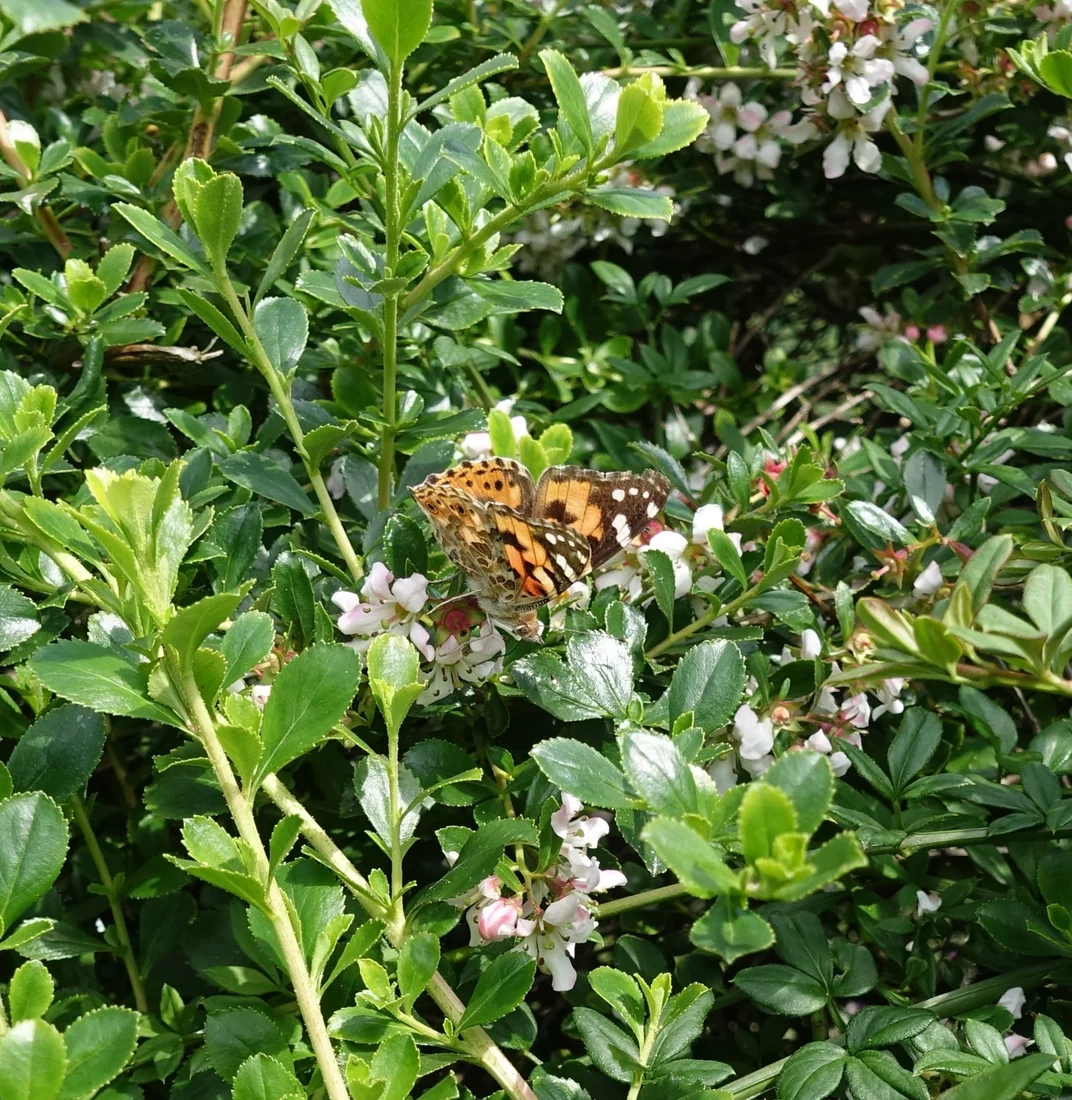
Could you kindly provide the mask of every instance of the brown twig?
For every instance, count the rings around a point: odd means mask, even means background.
[[[209,159],[216,126],[222,109],[222,97],[213,100],[207,110],[200,103],[195,111],[182,160],[194,158]],[[237,45],[247,13],[247,0],[225,0],[221,23],[221,38],[227,39],[232,47]],[[144,291],[148,285],[155,267],[155,259],[142,253],[127,286],[127,291],[132,293]],[[217,60],[213,74],[219,80],[231,80],[235,57],[231,50],[225,50]],[[172,229],[176,229],[181,221],[180,211],[172,197],[163,208],[159,215]]]
[[[51,207],[44,203],[35,208],[34,215],[45,235],[62,259],[66,259],[72,251],[72,246]],[[31,182],[33,174],[20,155],[10,136],[6,115],[0,110],[0,154],[25,185]]]

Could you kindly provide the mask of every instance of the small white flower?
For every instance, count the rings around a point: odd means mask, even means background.
[[[254,704],[263,709],[269,697],[272,690],[272,685],[256,684],[251,688],[250,697]]]
[[[740,743],[738,753],[743,761],[756,761],[770,753],[773,747],[774,739],[773,723],[769,717],[760,718],[752,708],[745,703],[734,714],[734,735]]]
[[[921,890],[916,891],[917,907],[917,917],[921,918],[928,914],[936,912],[941,908],[942,902],[940,896],[936,893],[932,892],[928,893]]]
[[[872,717],[876,719],[885,713],[896,715],[903,713],[905,707],[899,697],[906,683],[905,678],[889,678],[883,681],[877,693],[881,705],[875,708],[872,713]]]
[[[867,729],[871,719],[871,707],[866,694],[861,692],[844,700],[839,715],[842,721],[847,722],[857,729]]]
[[[824,152],[824,174],[827,179],[840,178],[846,170],[851,158],[862,171],[874,174],[881,168],[881,152],[871,136],[881,130],[884,118],[893,102],[888,96],[868,114],[858,116],[854,106],[840,88],[834,88],[827,104],[827,110],[831,117],[840,121],[838,132]]]
[[[831,754],[829,759],[833,772],[836,777],[843,777],[851,768],[851,762],[848,756],[843,752],[838,751]]]
[[[998,1000],[997,1004],[1008,1010],[1015,1020],[1021,1019],[1026,1000],[1025,992],[1022,987],[1016,986],[1005,991]]]
[[[933,596],[939,591],[944,583],[940,567],[936,561],[931,561],[916,579],[913,584],[913,590],[916,597],[925,598]]]
[[[829,754],[832,750],[832,745],[826,733],[820,730],[808,737],[804,743],[809,749],[824,754]]]
[[[746,239],[742,244],[742,248],[745,253],[752,256],[757,255],[765,249],[769,243],[768,239],[760,235],[755,235]]]
[[[711,763],[708,769],[708,773],[711,777],[719,794],[723,794],[737,784],[738,779],[731,753],[717,758]]]
[[[803,660],[813,660],[819,657],[822,651],[822,642],[817,632],[811,628],[807,628],[801,633],[800,658]]]
[[[692,585],[692,575],[690,566],[683,556],[689,545],[684,536],[675,531],[664,529],[653,536],[647,545],[638,549],[638,554],[642,556],[652,550],[658,550],[666,554],[673,566],[675,581],[675,598],[681,598],[690,592]]]
[[[692,542],[707,549],[708,543],[708,532],[712,530],[724,531],[724,515],[722,507],[717,504],[705,504],[698,508],[693,518],[692,531]]]
[[[1004,1042],[1010,1058],[1016,1058],[1022,1056],[1028,1047],[1034,1044],[1034,1040],[1015,1033],[1013,1033],[1004,1037]]]

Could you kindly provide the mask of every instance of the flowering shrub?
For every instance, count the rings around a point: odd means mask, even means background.
[[[926,1100],[1063,1096],[1072,1080],[1065,965],[1072,953],[1072,718],[1072,476],[1067,171],[1072,165],[1072,9],[989,0],[714,0],[713,4],[348,0],[176,0],[120,7],[0,0],[0,213],[6,264],[0,297],[0,1100],[388,1100],[505,1097],[511,1100]],[[489,576],[465,577],[435,538],[410,490],[473,459],[525,485],[552,469],[562,498],[466,499],[447,529]],[[628,526],[625,483],[560,470],[656,474],[667,503]],[[548,597],[534,625],[487,595],[504,576]],[[593,572],[582,557],[608,530],[622,548]]]

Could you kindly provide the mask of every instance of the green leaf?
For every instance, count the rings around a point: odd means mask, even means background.
[[[305,517],[313,517],[317,512],[317,508],[290,473],[267,456],[254,451],[244,451],[216,461],[220,471],[229,480],[266,498],[289,507]]]
[[[279,1060],[265,1053],[255,1053],[243,1062],[234,1078],[232,1100],[281,1100],[292,1096],[299,1097],[305,1092],[293,1072]]]
[[[634,1039],[599,1012],[585,1008],[574,1008],[573,1020],[594,1065],[606,1076],[623,1083],[629,1083],[640,1068],[640,1052]]]
[[[150,699],[147,692],[147,665],[135,665],[112,649],[79,640],[63,640],[49,645],[37,651],[31,660],[31,666],[35,674],[48,689],[61,697],[103,713],[144,719],[184,728],[175,714]]]
[[[565,738],[551,738],[537,744],[531,751],[531,755],[547,779],[557,788],[573,795],[584,803],[607,809],[629,809],[632,805],[621,770],[594,748],[581,742]]]
[[[316,213],[314,209],[304,209],[291,222],[275,249],[265,270],[254,297],[254,307],[258,304],[265,293],[269,291],[286,271],[297,254],[303,242]]]
[[[178,235],[164,223],[145,210],[126,203],[114,203],[111,209],[119,214],[127,221],[143,236],[162,251],[188,268],[207,277],[208,273],[201,262],[187,247]]]
[[[407,0],[403,4],[393,0],[362,0],[361,6],[369,29],[378,44],[395,67],[399,66],[422,42],[431,22],[432,12],[432,0]]]
[[[418,904],[448,899],[463,894],[493,872],[507,844],[538,845],[540,836],[532,822],[522,818],[496,820],[480,825],[465,843],[454,866],[437,882],[428,887],[419,895]]]
[[[668,196],[649,191],[635,189],[597,188],[587,192],[584,197],[586,202],[623,217],[670,221],[673,213],[673,203]]]
[[[941,723],[937,715],[920,707],[913,707],[905,711],[900,721],[897,733],[890,744],[887,756],[891,779],[896,797],[900,794],[911,780],[923,769],[936,751],[941,739]]]
[[[390,731],[397,733],[411,707],[424,688],[424,684],[419,678],[419,653],[407,639],[391,634],[382,634],[373,640],[367,653],[368,677],[373,696]]]
[[[102,756],[106,737],[104,722],[99,714],[80,706],[68,704],[50,709],[23,734],[8,759],[7,766],[15,791],[43,791],[58,802],[64,802],[72,795],[82,791]]]
[[[67,1071],[57,1100],[78,1100],[93,1095],[120,1074],[132,1056],[137,1042],[138,1013],[122,1007],[108,1006],[85,1014],[69,1025],[63,1035],[67,1058]]]
[[[639,1039],[642,1033],[646,1016],[645,1002],[639,986],[633,978],[619,970],[609,966],[602,966],[589,973],[589,982],[594,992],[609,1005],[622,1022],[630,1026]]]
[[[53,980],[44,964],[38,960],[32,960],[19,967],[11,978],[8,991],[9,1013],[9,1021],[13,1023],[26,1019],[38,1018],[44,1016],[53,1000],[55,989]]]
[[[224,635],[219,651],[226,661],[223,683],[228,685],[245,676],[270,653],[275,637],[275,629],[271,616],[261,611],[249,611],[238,616]]]
[[[711,733],[729,722],[737,708],[746,677],[745,663],[737,646],[731,642],[723,640],[710,640],[690,647],[675,670],[669,689],[669,720],[671,727],[682,714],[692,713],[694,724]]]
[[[657,137],[641,146],[633,155],[636,159],[649,159],[675,152],[691,144],[710,125],[710,116],[701,104],[690,100],[679,99],[664,102],[662,110],[662,125]]]
[[[887,544],[903,546],[912,541],[909,532],[901,523],[877,505],[868,501],[856,500],[845,505],[845,511],[866,531],[876,537],[878,545]]]
[[[900,1066],[893,1056],[885,1052],[866,1051],[854,1058],[848,1058],[845,1067],[846,1080],[854,1096],[865,1096],[883,1100],[929,1100],[930,1092],[922,1081]]]
[[[676,583],[674,567],[668,555],[663,551],[656,549],[649,549],[642,556],[644,566],[652,581],[657,605],[667,621],[669,628],[673,631],[673,624]]]
[[[1064,634],[1072,625],[1072,577],[1063,569],[1047,564],[1038,565],[1028,576],[1023,589],[1023,606],[1039,630],[1053,638]]]
[[[188,308],[218,336],[242,357],[249,356],[249,349],[241,335],[230,320],[209,300],[188,290],[179,289],[178,294]]]
[[[903,476],[909,504],[919,520],[928,525],[934,524],[937,511],[943,500],[946,482],[945,473],[941,464],[927,451],[917,450],[912,453],[905,464]]]
[[[957,589],[965,589],[970,597],[973,611],[976,616],[989,598],[992,586],[999,572],[1011,555],[1013,548],[1013,538],[1009,535],[996,535],[989,539],[975,551],[963,569],[955,587],[950,603],[955,602]]]
[[[591,160],[593,149],[593,137],[591,121],[583,89],[579,79],[568,59],[556,50],[544,49],[538,54],[544,65],[562,116],[569,128],[581,143],[587,157]]]
[[[215,176],[199,189],[195,214],[196,228],[205,250],[216,270],[225,269],[228,251],[241,225],[243,202],[243,188],[238,176],[228,171]]]
[[[775,841],[780,834],[798,831],[798,818],[792,802],[785,792],[775,787],[762,783],[749,784],[742,801],[739,817],[739,825],[742,853],[749,862],[772,855]]]
[[[688,764],[672,740],[664,735],[645,732],[629,732],[621,738],[622,766],[631,785],[656,812],[676,817],[698,812],[698,795],[695,780]]]
[[[63,867],[67,852],[67,824],[56,803],[45,794],[35,792],[31,794],[16,794],[0,803],[0,935],[12,927],[22,914],[52,886]]]
[[[717,954],[728,963],[732,963],[743,956],[765,950],[773,944],[775,939],[774,930],[767,921],[724,894],[719,897],[708,911],[694,924],[690,934],[691,941],[697,947]]]
[[[162,633],[162,640],[176,650],[183,670],[191,668],[194,656],[201,644],[222,622],[230,617],[237,608],[243,597],[243,592],[217,594],[206,597],[178,611],[167,623]]]
[[[285,666],[275,681],[264,711],[261,732],[264,749],[252,784],[255,788],[266,776],[307,752],[323,739],[343,716],[351,703],[357,690],[359,667],[357,655],[345,645],[314,645],[305,650]]]
[[[1014,1100],[1053,1065],[1049,1054],[1033,1054],[1018,1058],[1007,1065],[998,1066],[979,1074],[971,1079],[958,1085],[942,1094],[942,1100]]]
[[[640,80],[622,89],[618,101],[615,125],[614,153],[617,160],[621,160],[630,152],[652,141],[660,135],[663,122],[663,107]]]
[[[710,843],[684,822],[664,817],[659,817],[647,823],[641,835],[690,892],[702,897],[736,892],[740,887],[738,875],[729,868]]]
[[[424,990],[439,966],[440,954],[440,946],[438,938],[429,932],[411,935],[403,945],[398,955],[396,979],[406,1012],[412,1012],[414,1001]]]
[[[40,625],[33,602],[19,592],[7,585],[0,585],[0,650],[5,652],[16,647],[39,631]]]
[[[6,1100],[54,1100],[59,1094],[66,1068],[66,1053],[62,1036],[53,1025],[41,1019],[23,1021],[15,1025],[0,1038],[0,1095]]]
[[[848,1057],[843,1049],[830,1042],[821,1041],[810,1043],[796,1051],[787,1061],[778,1079],[778,1100],[820,1100],[833,1094],[840,1084]]]
[[[560,314],[564,305],[561,291],[548,283],[524,280],[503,280],[473,279],[465,284],[480,297],[493,305],[492,315],[507,314],[536,309],[546,310]]]
[[[495,958],[487,969],[481,974],[467,1007],[457,1026],[458,1031],[477,1026],[487,1026],[511,1012],[521,1004],[532,985],[535,973],[535,960],[521,952],[509,952]]]
[[[846,1038],[848,1048],[855,1052],[864,1049],[895,1045],[922,1033],[934,1022],[934,1014],[923,1009],[907,1006],[875,1005],[864,1008],[850,1020]]]
[[[268,1014],[249,1007],[242,1007],[222,1011],[210,1012],[204,1026],[204,1052],[213,1068],[226,1081],[231,1082],[235,1080],[241,1066],[253,1054],[283,1055],[288,1049],[288,1039],[282,1028]]]
[[[568,663],[578,682],[583,684],[590,699],[606,714],[620,720],[626,718],[632,694],[632,664],[625,643],[599,630],[572,635],[567,643],[566,652]]]
[[[742,991],[755,1003],[768,1012],[788,1016],[806,1016],[824,1007],[829,999],[821,983],[814,978],[790,966],[773,964],[747,968],[733,979],[733,984]]]
[[[799,829],[806,834],[815,833],[824,818],[833,796],[834,776],[828,758],[817,753],[789,753],[778,760],[763,776],[763,782],[779,788],[787,794],[796,813]]]
[[[308,316],[304,307],[295,298],[263,298],[254,309],[253,324],[256,335],[273,367],[282,375],[286,376],[295,368],[305,349],[308,338]]]

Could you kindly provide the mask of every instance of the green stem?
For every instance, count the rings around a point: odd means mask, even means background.
[[[397,356],[399,297],[397,292],[392,292],[384,300],[383,391],[383,417],[385,424],[382,431],[378,479],[378,501],[380,509],[387,509],[390,504],[394,474],[395,442],[397,431]],[[399,200],[399,143],[401,131],[402,64],[392,65],[388,83],[387,139],[384,170],[385,184],[385,278],[393,279],[398,262],[402,227]]]
[[[687,891],[678,883],[655,888],[627,897],[620,898],[600,904],[598,908],[598,918],[603,919],[634,909],[687,895]]]
[[[354,892],[359,903],[374,919],[385,919],[388,915],[387,907],[373,894],[365,878],[300,802],[292,796],[275,775],[269,775],[261,787],[283,813],[300,817],[302,834],[322,858]],[[511,1100],[537,1100],[536,1095],[502,1050],[496,1045],[481,1027],[467,1028],[456,1046],[468,1057],[485,1069],[503,1089]],[[461,1020],[466,1007],[443,976],[436,972],[425,989],[447,1018],[456,1024]],[[389,941],[397,948],[405,941],[405,928],[392,928],[389,924],[385,931]]]
[[[334,843],[315,817],[293,796],[273,772],[264,779],[261,788],[283,813],[301,819],[301,832],[351,890],[368,915],[374,919],[384,919],[387,914],[387,908],[373,890],[367,880]]]
[[[417,285],[401,299],[400,306],[403,317],[427,297],[436,286],[454,273],[465,260],[497,234],[555,195],[573,193],[584,185],[591,171],[586,163],[563,178],[550,180],[527,197],[524,205],[509,204],[485,224],[483,228],[454,249],[447,257],[425,274]],[[601,163],[593,168],[596,173],[607,167],[609,163]]]
[[[1072,837],[1072,827],[1052,831],[1048,829],[1035,829],[1023,832],[998,835],[990,835],[985,827],[909,834],[896,843],[864,847],[866,855],[909,855],[919,850],[1035,842],[1039,841],[1048,842]],[[601,904],[598,909],[598,918],[604,919],[661,902],[689,896],[687,888],[678,882],[644,891]]]
[[[651,74],[663,77],[692,77],[718,79],[741,79],[754,78],[793,79],[797,74],[796,69],[786,68],[768,69],[764,67],[747,67],[683,66],[654,66],[620,67],[601,70],[603,74],[615,78]]]
[[[957,4],[957,0],[946,0],[941,11],[935,37],[928,60],[927,70],[928,74],[927,82],[920,90],[916,122],[917,130],[915,137],[915,146],[918,154],[922,159],[924,144],[924,136],[930,92],[930,85],[934,78],[947,33],[950,20]]]
[[[556,0],[552,8],[543,15],[527,41],[523,45],[518,56],[519,67],[523,68],[561,10],[565,6],[566,0]]]
[[[131,987],[136,1008],[143,1014],[148,1014],[150,1009],[130,937],[120,898],[112,876],[80,795],[74,794],[70,800],[73,816],[82,834],[91,858],[95,866],[112,914],[117,941],[122,950],[122,956]]]
[[[634,1073],[630,1088],[626,1100],[637,1100],[645,1081],[645,1073],[659,1029],[658,1022],[654,1019],[649,1021],[644,1031],[644,1037],[640,1047],[638,1060],[641,1068]]]
[[[392,901],[388,927],[396,929],[399,936],[403,934],[405,923],[403,903],[403,852],[401,836],[401,828],[403,812],[399,781],[399,747],[398,730],[389,728],[388,738],[389,809],[391,821],[391,891]]]
[[[351,575],[356,582],[361,580],[363,571],[319,469],[310,459],[304,445],[304,435],[290,396],[289,388],[272,363],[258,337],[251,320],[236,293],[226,270],[216,273],[218,289],[227,302],[249,348],[251,360],[265,379],[283,417],[297,452],[302,461],[319,504],[323,518]]]
[[[656,657],[681,640],[690,636],[710,624],[720,617],[732,615],[757,594],[755,587],[744,592],[739,596],[725,605],[717,605],[706,612],[699,618],[677,631],[672,633],[665,639],[647,651],[645,655],[648,659]]]
[[[191,719],[191,731],[204,748],[239,833],[253,855],[258,876],[265,889],[267,915],[280,946],[283,958],[329,1100],[349,1100],[349,1094],[331,1042],[316,991],[279,885],[269,874],[269,860],[255,822],[251,801],[239,786],[228,758],[217,736],[215,724],[191,671],[184,674],[172,667],[171,674],[173,685],[184,697]]]

